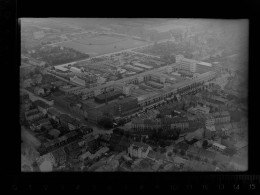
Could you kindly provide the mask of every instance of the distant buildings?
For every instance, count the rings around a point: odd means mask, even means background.
[[[193,73],[198,73],[202,74],[214,70],[212,69],[212,65],[211,63],[201,62],[191,59],[184,58],[184,56],[182,55],[176,55],[176,63],[177,63],[180,70],[184,70]]]
[[[81,86],[86,86],[86,84],[85,80],[82,79],[77,77],[78,76],[73,76],[75,77],[71,77],[70,80],[71,81]]]
[[[95,99],[96,102],[101,103],[105,103],[106,101],[110,101],[117,98],[121,95],[122,95],[122,92],[118,90],[114,90],[116,91],[108,92],[109,93],[105,92],[105,94],[101,94],[96,96]]]
[[[212,144],[212,148],[217,151],[223,152],[226,148],[226,146],[220,144],[215,142],[215,143]]]
[[[33,65],[41,67],[44,67],[46,64],[46,62],[35,59],[30,58],[28,62]]]
[[[115,109],[115,113],[121,116],[127,115],[137,111],[138,109],[139,111],[139,107],[137,98],[128,97],[128,98],[119,99],[117,103],[114,108]]]

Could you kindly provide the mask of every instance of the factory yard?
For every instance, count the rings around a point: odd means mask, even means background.
[[[110,36],[108,35],[88,35],[86,36],[82,36],[74,40],[69,41],[58,44],[58,45],[67,47],[72,48],[83,53],[90,54],[88,55],[94,56],[115,52],[127,49],[129,49],[145,45],[148,43],[142,41],[134,40],[130,38]]]

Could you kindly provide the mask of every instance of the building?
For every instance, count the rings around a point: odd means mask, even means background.
[[[43,117],[43,113],[41,111],[40,113],[38,109],[34,109],[32,110],[26,111],[25,114],[25,119],[30,122],[35,121],[33,120],[37,120]]]
[[[178,156],[175,156],[174,159],[174,165],[179,168],[183,167],[187,161],[187,160],[184,159]]]
[[[69,71],[69,69],[63,66],[54,66],[54,68],[56,71],[65,72],[63,73],[68,73]]]
[[[41,67],[44,67],[46,64],[46,62],[35,59],[30,58],[28,62],[33,65]]]
[[[72,130],[74,130],[80,127],[80,122],[66,114],[60,114],[59,117],[59,121],[61,125],[62,126],[67,129]]]
[[[51,153],[52,157],[53,155],[54,162],[55,164],[61,166],[59,165],[63,165],[66,161],[66,154],[63,148],[62,147],[52,152]]]
[[[95,97],[95,101],[99,103],[105,103],[106,101],[110,101],[115,99],[122,95],[122,92],[118,90],[115,90],[111,92],[107,92],[103,94],[98,95]]]
[[[139,110],[139,107],[137,98],[130,97],[126,97],[128,98],[119,99],[117,103],[116,103],[114,107],[115,113],[117,115],[124,116],[130,114]]]
[[[32,79],[27,79],[23,81],[23,87],[26,88],[31,87],[34,83]]]
[[[38,95],[44,95],[44,89],[39,87],[35,87],[34,89],[34,93]]]
[[[75,83],[81,86],[84,86],[85,88],[86,84],[85,80],[82,79],[77,77],[78,76],[73,76],[75,77],[71,77],[70,80],[70,81]]]
[[[201,74],[207,72],[211,71],[213,68],[212,69],[212,64],[211,63],[203,62],[197,62],[196,65],[196,72]]]
[[[37,129],[42,129],[40,128],[46,125],[50,125],[50,123],[49,119],[43,118],[45,119],[42,119],[34,123],[33,126]]]
[[[148,145],[140,142],[136,142],[132,144],[131,144],[129,148],[128,147],[128,152],[130,156],[131,157],[142,158],[146,158],[150,150],[152,150],[152,148]]]
[[[37,100],[32,103],[37,106],[38,110],[42,112],[44,115],[48,113],[47,112],[50,107],[48,104],[41,100]]]
[[[223,111],[221,112],[217,112],[209,114],[205,116],[206,118],[205,125],[207,126],[211,126],[223,123],[229,123],[230,121],[230,113],[227,111]]]
[[[212,149],[216,150],[217,151],[223,152],[226,148],[226,146],[220,144],[215,142],[215,143],[212,144]]]
[[[199,113],[205,114],[209,114],[210,108],[205,106],[195,106],[197,107],[192,107],[187,110],[187,112],[188,112],[195,115]]]
[[[70,70],[71,72],[76,73],[82,73],[81,69],[75,67],[71,67]]]
[[[53,107],[52,107],[48,109],[47,114],[49,118],[51,118],[56,121],[59,122],[59,118],[60,112],[56,109]]]

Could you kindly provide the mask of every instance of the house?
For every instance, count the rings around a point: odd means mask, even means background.
[[[183,167],[187,161],[187,160],[184,159],[178,156],[175,156],[174,159],[174,165],[179,168]]]
[[[189,144],[188,144],[184,142],[179,142],[179,143],[175,145],[175,147],[179,153],[180,152],[182,151],[186,154],[187,151],[189,147]]]
[[[88,149],[90,152],[90,153],[95,154],[98,150],[100,148],[100,144],[97,139],[94,139],[92,140],[87,143]]]
[[[59,118],[60,112],[56,109],[52,107],[48,109],[47,114],[49,118],[51,118],[56,121],[59,122]]]
[[[100,145],[104,146],[108,146],[109,145],[109,141],[111,137],[111,135],[109,134],[104,134],[100,136],[99,139]]]
[[[132,142],[132,140],[129,140],[131,139],[125,136],[123,136],[120,141],[118,145],[118,147],[120,147],[119,151],[127,151],[128,149],[128,148]]]
[[[47,125],[51,124],[50,123],[49,119],[43,118],[45,119],[42,119],[34,123],[33,125],[36,129],[40,129],[43,127],[41,126]]]
[[[50,107],[48,104],[41,100],[37,100],[32,103],[37,106],[38,110],[42,112],[44,115],[48,113],[47,112]]]
[[[35,120],[37,120],[43,117],[43,113],[39,112],[39,111],[38,109],[34,109],[32,110],[26,111],[25,113],[25,117],[27,121],[31,122]]]
[[[225,148],[226,150],[226,146],[222,145],[218,143],[214,142],[212,145],[212,149],[216,150],[217,151],[223,152],[224,150]]]
[[[92,155],[88,150],[87,152],[86,152],[81,155],[80,155],[79,159],[82,160],[84,160],[88,158]]]
[[[59,117],[59,121],[61,125],[65,128],[70,130],[74,130],[80,127],[80,122],[66,114],[60,114]]]
[[[60,133],[60,131],[56,129],[52,129],[48,131],[50,132],[48,134],[55,138],[59,137]]]
[[[81,148],[78,143],[77,141],[75,142],[73,142],[69,144],[64,147],[64,150],[66,154],[69,158],[74,159],[78,157],[81,153]]]
[[[198,155],[200,149],[197,147],[193,146],[189,146],[188,150],[187,151],[187,155],[191,155],[196,156]]]
[[[149,145],[139,142],[134,142],[134,143],[130,145],[128,149],[128,153],[129,153],[131,157],[144,158],[146,158],[150,150],[152,150],[152,149]]]
[[[24,88],[27,88],[32,86],[34,82],[33,81],[32,79],[28,79],[24,80],[22,85],[23,85]]]
[[[164,160],[166,160],[167,159],[165,154],[161,154],[160,152],[155,152],[157,151],[150,150],[147,156],[147,158],[157,162]]]
[[[39,87],[35,87],[34,89],[34,93],[37,95],[44,95],[44,89]]]
[[[63,165],[66,161],[66,154],[63,148],[60,148],[56,150],[52,152],[51,151],[51,155],[52,155],[55,162],[55,164],[59,165]]]
[[[122,135],[114,133],[111,135],[111,137],[109,141],[110,149],[116,151],[120,150],[120,147],[118,147],[119,142],[121,141]]]
[[[211,139],[211,137],[213,137],[216,133],[216,129],[214,125],[210,125],[212,126],[206,126],[204,134],[204,137],[207,139]]]
[[[201,148],[198,153],[198,156],[203,160],[207,159],[209,161],[213,161],[215,157],[216,153],[211,151],[207,150]]]

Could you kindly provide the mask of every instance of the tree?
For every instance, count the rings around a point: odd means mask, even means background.
[[[104,117],[99,120],[101,121],[98,121],[98,123],[99,125],[105,127],[103,128],[109,129],[113,127],[113,120],[112,119],[107,117]]]
[[[207,140],[204,140],[202,144],[202,146],[205,150],[208,146],[209,145]]]
[[[157,114],[156,118],[162,118],[162,114],[158,113],[160,114]]]
[[[185,155],[185,151],[183,150],[181,150],[180,153],[183,157]]]
[[[188,156],[191,160],[194,156],[192,154],[188,154]]]
[[[214,159],[212,163],[215,167],[217,165],[217,161],[215,160]]]

